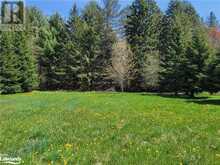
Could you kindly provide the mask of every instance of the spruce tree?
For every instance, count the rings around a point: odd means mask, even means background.
[[[135,71],[136,71],[135,77],[132,83],[132,85],[135,90],[139,90],[143,88],[144,81],[143,70],[145,65],[147,61],[147,56],[152,55],[157,51],[158,51],[159,35],[159,28],[158,28],[161,18],[161,13],[155,1],[153,0],[135,0],[130,7],[130,13],[127,17],[127,19],[125,25],[125,31],[127,40],[131,47],[131,49],[134,54]]]
[[[160,49],[160,63],[161,67],[160,76],[160,84],[161,90],[171,92],[175,92],[175,95],[182,91],[184,87],[185,73],[182,67],[183,61],[187,60],[186,53],[189,46],[192,40],[192,32],[194,26],[198,26],[199,22],[199,18],[191,4],[185,1],[176,0],[172,0],[169,5],[168,9],[165,16],[163,18],[161,26],[160,41],[159,47]]]
[[[13,44],[14,36],[14,32],[3,32],[1,33],[0,44],[1,44],[0,51],[0,90],[2,94],[12,94],[17,93],[22,91],[21,85],[20,82],[21,79],[20,74],[19,58],[17,54],[15,54],[15,45]]]
[[[105,62],[105,66],[106,66],[110,63],[110,59],[112,55],[113,47],[117,40],[116,35],[116,31],[118,27],[118,19],[120,15],[121,11],[120,10],[119,0],[102,0],[102,10],[104,22],[103,29],[102,44],[103,50],[102,50],[106,60]]]
[[[18,57],[20,76],[20,84],[23,92],[28,92],[32,90],[37,87],[37,70],[35,58],[32,53],[31,46],[30,37],[26,32],[22,32],[18,33],[16,31],[15,35],[14,44],[16,48],[15,49],[15,53]]]
[[[63,20],[61,16],[57,13],[56,13],[50,17],[49,22],[49,30],[48,34],[46,28],[43,34],[46,33],[47,36],[46,41],[50,43],[46,43],[48,47],[47,47],[46,51],[48,51],[48,52],[42,55],[41,58],[41,64],[43,67],[44,72],[46,79],[44,79],[45,87],[47,89],[53,90],[58,89],[63,89],[65,84],[65,75],[66,77],[65,68],[65,61],[64,59],[65,57],[63,53],[64,51],[64,47],[67,37],[66,39],[66,34],[65,25]]]
[[[204,81],[205,77],[205,71],[207,59],[208,59],[210,54],[210,50],[207,35],[206,37],[205,29],[202,27],[197,26],[193,31],[192,42],[189,46],[186,53],[186,57],[182,64],[181,69],[185,72],[184,77],[185,80],[184,85],[184,90],[193,98],[195,93],[203,91],[202,82]]]
[[[102,13],[100,8],[96,2],[90,2],[86,7],[83,13],[83,19],[85,23],[84,26],[82,38],[81,43],[82,48],[81,55],[81,63],[80,76],[79,74],[81,84],[80,85],[81,89],[86,90],[90,90],[95,89],[98,85],[99,80],[102,78],[102,64],[100,64],[102,57],[103,54],[101,52],[102,48],[101,45],[102,41],[101,38],[102,33],[101,29],[103,26],[103,18]]]
[[[28,7],[26,10],[26,28],[25,35],[27,36],[27,40],[29,40],[25,42],[29,45],[28,46],[29,51],[32,55],[32,60],[35,64],[35,69],[37,72],[37,84],[36,84],[39,88],[40,89],[44,89],[44,80],[46,80],[45,74],[46,74],[43,69],[42,63],[40,58],[49,52],[45,50],[49,48],[47,46],[53,41],[48,41],[48,35],[50,32],[48,27],[48,23],[47,19],[39,9],[35,7]]]
[[[52,32],[51,31],[49,25],[47,25],[40,29],[39,36],[38,44],[39,48],[38,64],[39,70],[39,74],[40,82],[39,86],[41,90],[48,90],[52,88],[50,88],[51,70],[51,61],[54,54],[55,53],[54,48],[56,44],[56,39]]]
[[[218,51],[214,57],[210,60],[208,65],[207,67],[206,74],[206,78],[204,82],[204,88],[205,90],[210,92],[212,94],[220,91],[220,51]]]
[[[68,38],[67,42],[65,46],[65,53],[64,53],[66,57],[66,79],[67,85],[69,89],[79,89],[80,87],[81,82],[80,80],[80,76],[82,69],[81,64],[82,66],[82,62],[81,59],[82,55],[83,43],[82,43],[85,24],[85,23],[80,16],[77,7],[75,3],[71,10],[70,15],[67,21],[67,24],[66,24],[68,36],[66,37]]]
[[[216,16],[214,12],[212,12],[214,11],[210,12],[210,14],[208,18],[207,23],[208,27],[213,28],[214,27],[218,27],[219,25],[219,23]]]

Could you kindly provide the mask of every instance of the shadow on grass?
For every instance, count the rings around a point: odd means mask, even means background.
[[[198,100],[192,100],[194,99],[187,101],[190,102],[202,105],[220,105],[220,99],[213,100],[215,99],[211,100],[206,99]]]
[[[175,96],[174,94],[166,93],[143,93],[140,95],[145,96],[159,96],[164,98],[177,99],[183,99],[187,102],[190,103],[194,103],[202,105],[218,105],[216,106],[220,105],[220,99],[211,99],[210,97],[202,96],[199,97],[199,96],[193,98],[185,95],[181,95]]]
[[[220,105],[220,99],[212,99],[209,97],[204,96],[198,97],[198,96],[193,98],[185,95],[181,95],[177,96],[169,94],[158,94],[158,96],[168,98],[184,99],[186,100],[186,102],[190,103],[194,103],[202,105]]]
[[[199,96],[195,97],[192,98],[192,97],[181,94],[177,96],[173,95],[175,94],[167,93],[142,93],[141,95],[145,96],[149,95],[147,96],[152,96],[150,95],[154,96],[158,96],[166,98],[178,99],[182,99],[195,100],[200,100],[204,99],[202,100],[209,99],[209,97],[202,96],[200,98]]]

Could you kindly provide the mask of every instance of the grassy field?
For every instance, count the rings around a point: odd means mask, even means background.
[[[116,165],[140,165],[145,164],[160,165],[216,165],[220,165],[220,96],[210,96],[203,94],[201,98],[195,99],[174,98],[156,95],[135,93],[131,94],[111,93],[44,92],[34,92],[32,93],[0,96],[0,153],[14,156],[18,156],[22,158],[22,164],[29,165],[46,165],[50,164],[65,165],[86,164],[103,165],[107,164]]]

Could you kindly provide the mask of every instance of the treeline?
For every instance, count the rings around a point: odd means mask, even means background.
[[[38,8],[32,7],[27,9],[26,30],[21,32],[0,32],[0,90],[2,94],[22,92],[27,92],[34,89],[47,90],[80,90],[84,91],[113,89],[124,91],[152,91],[163,92],[184,93],[193,97],[195,93],[206,91],[213,93],[220,91],[220,35],[218,21],[212,11],[206,24],[200,17],[192,5],[188,1],[174,0],[170,1],[167,11],[163,13],[154,0],[136,0],[128,7],[124,9],[120,9],[118,0],[103,0],[103,4],[99,4],[95,1],[89,2],[82,11],[78,10],[76,5],[73,6],[68,19],[63,19],[58,12],[49,17],[45,17]]]

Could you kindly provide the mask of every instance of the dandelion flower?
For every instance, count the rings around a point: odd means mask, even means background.
[[[65,148],[68,149],[73,147],[73,145],[71,144],[65,144]]]

